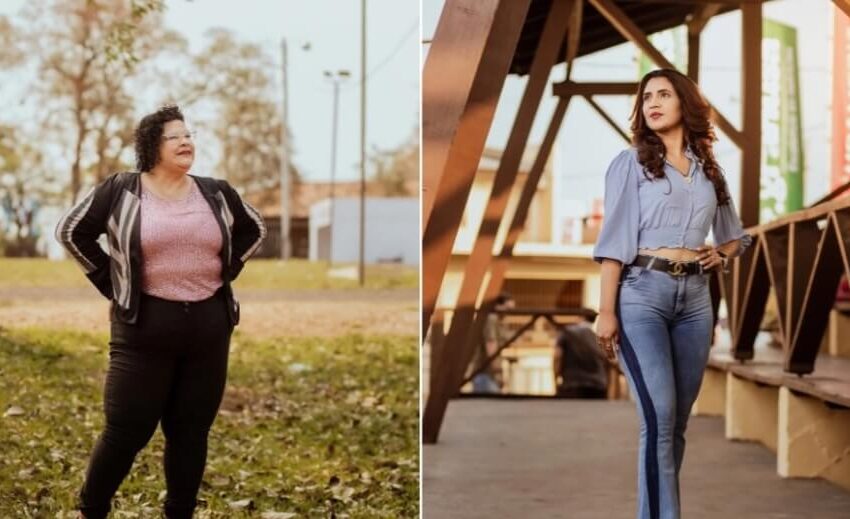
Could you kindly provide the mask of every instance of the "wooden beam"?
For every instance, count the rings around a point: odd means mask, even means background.
[[[736,273],[739,268],[737,258],[732,260],[732,265],[728,273],[718,273],[718,283],[721,295],[726,304],[728,327],[733,346],[735,338],[735,332],[737,329],[736,321],[737,313],[735,307],[736,298],[735,293],[735,281]]]
[[[719,11],[722,6],[720,4],[712,3],[698,6],[690,17],[686,23],[688,28],[687,41],[688,49],[687,74],[695,83],[699,83],[699,74],[701,35],[703,30],[711,18]]]
[[[561,98],[553,114],[545,136],[541,144],[534,162],[529,172],[522,190],[504,242],[500,252],[493,260],[490,271],[490,275],[484,292],[482,304],[476,315],[467,341],[473,341],[482,336],[487,316],[494,308],[495,302],[503,287],[506,272],[513,254],[514,248],[525,225],[532,200],[537,190],[539,183],[557,137],[569,103],[570,98]],[[468,365],[472,359],[468,357],[464,365]]]
[[[628,40],[632,42],[652,60],[659,67],[675,69],[675,66],[654,47],[644,32],[611,0],[589,0],[599,12],[603,16]],[[741,149],[744,145],[744,141],[740,131],[735,128],[717,109],[712,106],[712,121]]]
[[[789,268],[789,226],[785,226],[762,233],[763,246],[767,262],[768,274],[777,304],[777,316],[784,348],[788,345],[787,338],[789,325],[786,321],[787,295],[788,290],[787,275]]]
[[[797,374],[806,374],[814,371],[816,359],[834,302],[836,292],[843,270],[842,257],[839,247],[838,224],[831,214],[820,237],[813,263],[809,270],[801,272],[799,277],[805,278],[807,283],[799,312],[799,320],[795,327],[785,358],[785,370]]]
[[[591,106],[609,125],[616,132],[624,139],[627,145],[631,145],[631,139],[628,133],[625,132],[602,107],[597,104],[590,95],[585,95],[584,98]]]
[[[701,33],[711,18],[718,13],[722,6],[718,3],[707,3],[697,7],[687,22],[686,22],[689,34],[697,35]]]
[[[444,311],[438,308],[434,313],[431,323],[429,336],[430,352],[429,381],[428,388],[435,386],[435,374],[441,369],[440,365],[442,357],[441,356],[445,336],[444,329]]]
[[[850,17],[850,0],[833,0],[833,2],[846,16]]]
[[[699,78],[701,33],[696,33],[694,34],[689,32],[687,36],[687,49],[688,53],[687,64],[687,76],[696,83],[699,83]]]
[[[767,269],[765,255],[761,239],[756,239],[752,247],[753,256],[740,304],[737,310],[735,340],[733,346],[733,356],[740,360],[751,360],[754,356],[754,345],[764,313],[769,291],[770,284]]]
[[[578,53],[581,37],[581,32],[583,16],[583,10],[584,0],[575,0],[570,13],[570,18],[568,22],[567,37],[567,45],[566,54],[567,72],[566,77],[568,81],[571,77],[574,66],[574,61]]]
[[[836,211],[833,216],[837,233],[839,240],[841,256],[844,267],[845,276],[850,277],[850,209],[843,209],[845,210]]]
[[[800,317],[805,293],[811,272],[813,268],[822,232],[815,221],[806,221],[790,224],[789,229],[788,254],[787,258],[786,307],[779,309],[785,313],[786,335],[787,355],[790,350]]]
[[[422,334],[424,338],[436,302],[469,192],[479,163],[501,91],[515,52],[530,0],[504,0],[497,2],[482,2],[475,0],[447,0],[423,70],[423,228],[422,263],[423,275],[422,298]]]
[[[762,4],[746,4],[741,6],[742,16],[742,82],[741,86],[742,100],[742,135],[743,145],[739,146],[741,150],[741,199],[738,207],[741,220],[745,227],[759,224],[760,192],[762,109]]]
[[[640,0],[641,3],[650,4],[669,4],[673,3],[680,4],[691,4],[696,5],[715,4],[731,6],[737,7],[743,4],[747,4],[762,3],[770,0]]]
[[[841,197],[807,209],[802,209],[786,215],[780,216],[769,222],[755,226],[748,227],[754,232],[766,232],[778,228],[784,227],[793,222],[822,219],[827,215],[832,212],[850,208],[850,197]]]
[[[553,95],[561,97],[596,95],[636,95],[639,84],[638,82],[581,82],[566,81],[553,84]]]
[[[449,399],[453,395],[466,367],[460,364],[474,345],[466,341],[475,313],[481,285],[489,266],[495,239],[502,220],[536,114],[552,68],[556,63],[566,32],[572,0],[553,0],[547,16],[538,47],[535,53],[524,92],[512,130],[494,178],[491,192],[472,251],[467,259],[458,297],[444,345],[441,364],[445,367],[436,376],[436,385],[431,390],[423,415],[423,441],[432,443],[436,441]],[[451,252],[450,242],[446,256]]]

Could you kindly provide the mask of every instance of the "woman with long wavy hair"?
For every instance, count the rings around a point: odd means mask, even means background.
[[[631,117],[632,147],[620,153],[609,166],[605,181],[605,221],[594,249],[594,259],[601,264],[601,292],[597,331],[599,344],[612,360],[618,357],[636,400],[640,423],[637,518],[641,519],[680,518],[679,476],[685,448],[685,432],[690,411],[701,384],[708,357],[714,322],[708,276],[750,245],[752,238],[744,232],[711,145],[716,139],[710,120],[710,107],[694,82],[676,70],[662,69],[647,73],[641,80]],[[708,230],[712,230],[714,246],[706,245]]]

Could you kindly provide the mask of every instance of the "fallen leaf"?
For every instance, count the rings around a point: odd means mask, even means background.
[[[252,499],[241,499],[243,500],[232,501],[228,502],[229,508],[237,510],[248,510],[253,509],[254,503]]]
[[[25,412],[22,407],[16,406],[10,406],[4,414],[4,417],[8,417],[23,416]]]
[[[262,519],[292,519],[297,517],[297,513],[287,512],[268,511],[262,513],[261,516]]]

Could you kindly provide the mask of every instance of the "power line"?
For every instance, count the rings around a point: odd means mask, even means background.
[[[366,73],[365,78],[350,82],[341,88],[348,89],[360,84],[363,81],[367,81],[378,72],[394,58],[401,50],[406,40],[419,28],[419,22],[417,19],[406,31],[395,44],[392,50],[380,61]]]

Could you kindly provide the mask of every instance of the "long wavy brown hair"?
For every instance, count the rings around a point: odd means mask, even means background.
[[[680,103],[681,119],[684,131],[685,145],[689,145],[700,163],[705,174],[713,183],[717,199],[718,205],[725,205],[729,200],[729,195],[723,175],[713,153],[712,143],[717,140],[713,127],[710,121],[711,107],[700,91],[698,86],[688,77],[676,70],[670,69],[657,69],[648,73],[641,79],[631,118],[632,142],[638,153],[638,159],[644,169],[644,174],[649,179],[659,179],[665,177],[664,169],[665,145],[659,136],[648,126],[642,110],[643,96],[647,84],[652,78],[664,77],[672,84]]]

